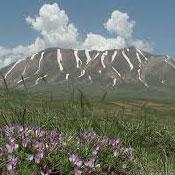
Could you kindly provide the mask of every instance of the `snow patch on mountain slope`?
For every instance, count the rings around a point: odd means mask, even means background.
[[[60,49],[58,49],[57,52],[57,59],[60,71],[63,71],[63,67],[61,61],[62,63],[62,55],[60,51]]]
[[[42,52],[40,58],[38,68],[34,75],[38,74],[40,71],[41,67],[41,63],[44,57],[44,52]]]
[[[128,63],[131,71],[132,71],[134,67],[129,58],[126,54],[124,50],[123,49],[122,54],[123,56]]]

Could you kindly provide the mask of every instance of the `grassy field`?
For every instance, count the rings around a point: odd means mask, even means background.
[[[88,99],[82,91],[77,91],[75,95],[71,94],[64,100],[40,94],[15,91],[11,91],[7,92],[1,89],[0,98],[0,115],[1,113],[0,122],[1,128],[7,125],[14,124],[19,124],[23,126],[39,127],[45,130],[61,130],[66,136],[64,137],[71,137],[68,144],[72,145],[75,139],[80,133],[89,132],[95,132],[99,137],[116,138],[120,138],[126,147],[130,147],[134,149],[135,167],[131,167],[127,174],[175,174],[175,102],[160,101],[122,98],[114,100],[106,99],[105,96],[99,99],[93,100]],[[20,170],[18,174],[30,174],[31,170],[30,166],[24,166],[24,169]],[[69,174],[66,170],[68,165],[65,164],[63,170],[56,174]],[[2,169],[3,172],[3,163],[1,163]],[[32,170],[34,175],[39,173],[36,173]],[[77,152],[76,148],[72,148]]]

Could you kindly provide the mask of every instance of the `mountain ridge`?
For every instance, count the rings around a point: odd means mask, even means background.
[[[165,86],[170,87],[175,85],[175,61],[168,56],[156,55],[143,51],[138,48],[132,47],[127,48],[106,50],[103,51],[91,50],[81,50],[54,48],[49,48],[36,53],[31,56],[13,63],[1,69],[0,71],[4,78],[7,82],[9,87],[14,87],[18,89],[23,89],[25,84],[28,88],[36,90],[44,88],[48,86],[53,86],[67,83],[72,84],[80,84],[85,86],[88,84],[102,84],[99,86],[110,87],[118,87],[123,84],[142,84],[145,88]],[[3,86],[3,79],[0,80],[0,85]]]

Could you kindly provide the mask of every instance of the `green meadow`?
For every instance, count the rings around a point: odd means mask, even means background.
[[[130,174],[154,174],[158,173],[167,174],[175,173],[175,103],[164,100],[162,101],[125,98],[116,98],[116,100],[108,99],[105,95],[101,98],[93,100],[88,98],[81,90],[76,90],[75,88],[76,93],[72,93],[64,100],[61,98],[50,95],[46,95],[21,91],[11,90],[9,91],[1,90],[0,97],[0,121],[1,127],[6,125],[17,124],[24,126],[40,127],[46,130],[53,130],[57,129],[70,136],[70,135],[74,136],[87,131],[92,131],[96,133],[100,136],[105,136],[109,138],[120,138],[125,146],[133,148],[137,170],[131,168]]]

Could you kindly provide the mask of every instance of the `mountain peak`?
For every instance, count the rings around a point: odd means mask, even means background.
[[[36,87],[44,88],[46,84],[49,86],[60,84],[64,84],[67,82],[71,83],[75,82],[83,84],[96,84],[104,86],[118,87],[124,83],[130,84],[131,83],[138,83],[143,85],[143,87],[148,88],[156,84],[160,86],[165,86],[172,85],[172,79],[174,79],[175,63],[171,58],[164,56],[155,56],[132,46],[132,47],[121,49],[115,49],[102,51],[92,50],[93,51],[85,50],[62,49],[60,48],[50,48],[46,49],[34,54],[26,59],[17,61],[18,62],[13,63],[8,66],[1,69],[1,72],[6,80],[10,86],[18,88],[23,88],[24,84],[31,88],[38,88]],[[1,80],[1,85],[3,85],[3,80]]]

